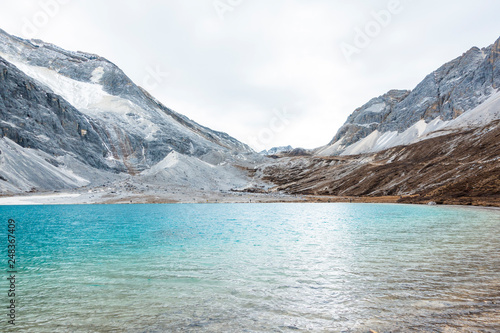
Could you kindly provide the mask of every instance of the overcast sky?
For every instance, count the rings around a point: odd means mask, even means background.
[[[138,84],[146,88],[167,106],[210,128],[228,133],[258,150],[280,145],[310,148],[326,145],[353,110],[390,89],[413,89],[426,75],[474,46],[486,47],[500,37],[500,0],[455,1],[405,0],[216,0],[104,0],[33,0],[14,1],[0,0],[0,27],[12,34],[26,38],[37,38],[71,50],[79,50],[102,55],[117,65]]]

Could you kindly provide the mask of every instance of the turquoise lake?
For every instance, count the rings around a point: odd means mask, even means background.
[[[0,230],[3,273],[0,285],[2,304],[0,331],[9,332],[366,332],[370,329],[380,332],[461,332],[465,327],[474,332],[500,332],[500,210],[454,207],[370,204],[288,204],[219,204],[0,206]],[[16,220],[16,326],[8,325],[7,219]]]

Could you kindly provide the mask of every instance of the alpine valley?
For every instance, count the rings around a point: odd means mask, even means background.
[[[282,147],[259,153],[225,133],[211,130],[168,108],[132,81],[114,64],[98,55],[67,51],[39,40],[24,40],[0,30],[0,193],[7,198],[22,195],[27,201],[92,203],[141,202],[269,201],[376,201],[487,205],[500,206],[500,40],[482,50],[475,47],[431,73],[412,91],[392,90],[355,110],[328,145],[312,150]]]

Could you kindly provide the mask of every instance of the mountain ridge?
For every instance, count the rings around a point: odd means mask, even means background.
[[[450,121],[479,105],[489,98],[500,86],[500,38],[493,44],[484,48],[473,47],[460,56],[441,66],[426,77],[411,91],[397,90],[392,90],[385,94],[375,98],[354,111],[348,118],[346,122],[338,131],[330,143],[317,149],[317,154],[321,156],[338,155],[373,152],[378,151],[372,147],[354,148],[352,147],[376,131],[382,134],[403,133],[423,119],[427,125],[437,119],[443,122]],[[387,140],[388,136],[380,138],[380,141]],[[388,98],[395,97],[396,104],[393,99]],[[383,148],[390,148],[386,144]]]
[[[0,52],[14,58],[6,60],[12,62],[16,60],[33,67],[46,68],[51,70],[62,76],[84,83],[100,84],[105,93],[126,99],[144,108],[161,108],[161,111],[174,118],[184,126],[198,135],[202,134],[204,138],[218,144],[224,142],[223,146],[228,146],[232,149],[252,152],[251,148],[223,132],[213,131],[170,109],[154,98],[142,88],[134,84],[127,75],[111,62],[104,58],[90,53],[67,51],[52,44],[39,41],[35,44],[31,41],[11,36],[4,31],[0,31]],[[95,71],[101,69],[101,75],[95,76]]]
[[[181,165],[205,165],[197,163],[195,159],[226,169],[228,165],[233,165],[232,176],[227,179],[230,183],[225,184],[226,179],[220,179],[221,187],[244,186],[245,181],[252,182],[237,167],[249,165],[262,158],[247,145],[222,132],[212,130],[168,108],[141,87],[134,84],[122,70],[105,58],[89,53],[68,51],[52,44],[37,40],[27,40],[10,35],[0,29],[0,140],[4,140],[4,148],[12,147],[21,156],[41,157],[43,161],[50,161],[45,167],[48,175],[62,175],[61,169],[74,169],[83,172],[73,176],[88,180],[83,182],[72,180],[68,182],[53,178],[54,186],[38,177],[18,175],[25,181],[20,181],[15,185],[0,181],[0,190],[14,192],[33,188],[40,191],[64,189],[64,183],[72,187],[76,184],[93,183],[94,174],[110,173],[98,179],[120,178],[119,174],[139,175],[162,161],[173,152],[186,156],[189,161]],[[0,176],[12,182],[16,171],[9,163],[22,163],[27,166],[24,159],[14,160],[10,154],[10,159],[0,158]],[[36,173],[31,164],[22,174]],[[206,168],[206,172],[218,174],[215,169]],[[2,170],[12,170],[10,175],[2,175]],[[172,179],[173,183],[188,184],[178,179]],[[181,172],[174,172],[172,177],[181,177]],[[202,182],[193,178],[193,183]]]

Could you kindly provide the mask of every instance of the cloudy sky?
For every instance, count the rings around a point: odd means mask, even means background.
[[[41,39],[71,50],[79,50],[101,55],[118,65],[139,85],[143,86],[167,106],[213,129],[223,131],[249,144],[256,150],[290,144],[296,147],[314,148],[328,143],[354,109],[391,89],[412,89],[430,72],[474,46],[486,47],[500,37],[500,2],[495,0],[456,1],[404,0],[169,0],[105,0],[33,0],[13,1],[1,0],[0,28],[20,37]]]

